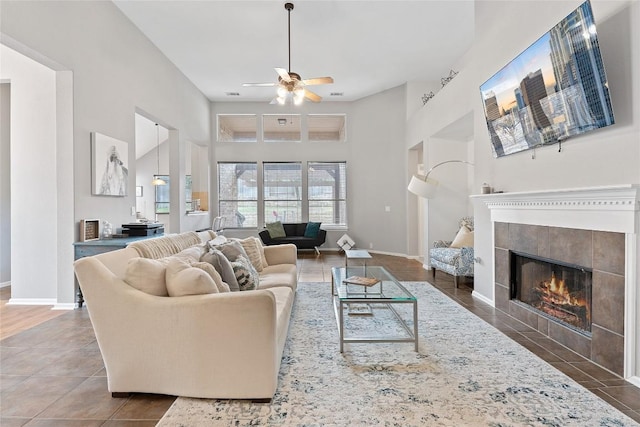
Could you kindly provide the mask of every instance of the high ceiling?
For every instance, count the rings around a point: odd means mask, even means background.
[[[328,101],[352,101],[412,81],[439,81],[448,74],[453,65],[470,47],[473,35],[473,0],[357,1],[332,0],[293,0],[295,6],[291,14],[291,70],[301,75],[303,79],[315,77],[333,76],[335,83],[310,88]],[[242,87],[245,82],[277,82],[275,67],[288,68],[287,15],[283,1],[264,0],[258,1],[172,1],[156,0],[144,1],[114,0],[117,7],[212,101],[270,101],[276,93],[273,87]],[[240,96],[228,96],[235,91]],[[343,96],[330,96],[337,92]]]

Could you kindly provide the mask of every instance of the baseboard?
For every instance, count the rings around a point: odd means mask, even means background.
[[[640,388],[640,376],[633,376],[631,377],[624,379],[639,388]]]
[[[474,290],[472,293],[472,297],[476,298],[485,303],[491,306],[491,307],[495,307],[495,305],[494,301],[491,300],[485,296]]]
[[[57,299],[50,299],[28,298],[10,298],[6,305],[52,305],[52,306],[57,304]]]
[[[0,283],[0,288],[8,287],[11,286],[11,281],[6,281],[8,282],[4,282]]]
[[[52,308],[52,310],[74,310],[76,307],[77,309],[77,304],[73,303],[56,303]]]

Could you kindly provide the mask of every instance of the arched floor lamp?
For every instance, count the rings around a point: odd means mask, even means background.
[[[436,189],[438,185],[438,181],[434,179],[429,179],[429,176],[433,170],[442,165],[449,163],[463,163],[474,166],[474,164],[470,162],[462,160],[448,160],[439,163],[430,168],[424,177],[417,175],[413,175],[408,187],[408,191],[420,197],[429,199],[434,198]]]

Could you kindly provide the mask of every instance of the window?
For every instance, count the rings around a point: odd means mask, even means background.
[[[254,114],[220,114],[217,116],[218,134],[218,142],[257,142],[257,116]]]
[[[263,132],[264,142],[297,142],[301,141],[301,123],[299,114],[283,114],[277,115],[265,114],[263,117]]]
[[[324,224],[347,226],[346,205],[346,162],[308,162],[308,192],[309,214],[309,221],[320,222]]]
[[[264,163],[263,177],[264,199],[264,218],[266,223],[277,221],[291,223],[298,222],[302,222],[302,165],[298,162],[290,162],[285,163]]]
[[[308,127],[308,138],[310,142],[324,142],[329,141],[334,142],[342,142],[346,141],[346,114],[309,114],[307,119]]]
[[[218,164],[218,185],[219,215],[224,217],[224,223],[226,228],[257,228],[257,211],[258,202],[257,179],[257,163],[230,163],[222,162]]]
[[[154,175],[154,179],[159,178],[165,181],[167,185],[155,185],[155,214],[170,214],[170,179],[169,175]],[[191,175],[186,175],[185,194],[186,203],[185,207],[187,212],[193,210],[192,203],[192,179]]]

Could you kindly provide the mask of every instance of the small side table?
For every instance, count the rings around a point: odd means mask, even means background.
[[[372,259],[372,256],[365,250],[346,250],[345,253],[346,254],[345,261],[345,267],[348,267],[348,260],[359,259],[363,260],[365,269],[366,272],[366,263],[368,259]]]

